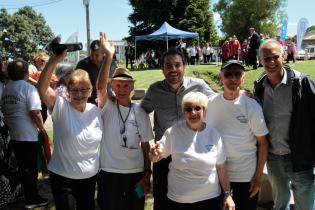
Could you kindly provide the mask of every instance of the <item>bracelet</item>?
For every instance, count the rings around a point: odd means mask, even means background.
[[[148,173],[152,174],[152,170],[150,169],[145,169],[144,172],[148,172]]]
[[[231,196],[232,198],[233,194],[232,190],[226,190],[228,191],[224,191],[224,196]]]

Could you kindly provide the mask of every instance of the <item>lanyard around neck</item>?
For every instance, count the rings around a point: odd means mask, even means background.
[[[131,105],[128,112],[126,117],[125,118],[124,120],[123,118],[119,107],[118,100],[117,103],[116,102],[118,112],[120,119],[121,120],[123,124],[123,128],[120,128],[120,132],[121,134],[125,133],[125,125],[131,111],[132,105],[131,103]]]

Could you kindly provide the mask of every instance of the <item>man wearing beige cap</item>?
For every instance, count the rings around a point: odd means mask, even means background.
[[[110,57],[106,61],[100,72],[97,83],[99,106],[103,109],[102,117],[104,122],[103,135],[100,152],[100,169],[98,184],[98,202],[101,209],[111,210],[124,209],[143,210],[145,196],[150,190],[151,163],[148,157],[148,153],[150,149],[149,140],[153,139],[153,134],[149,118],[139,105],[131,102],[130,95],[134,88],[134,80],[128,69],[122,68],[116,69],[111,80],[112,89],[115,94],[115,100],[107,100],[106,91],[106,86],[110,63],[114,50],[114,46],[108,43],[105,48],[106,55]]]

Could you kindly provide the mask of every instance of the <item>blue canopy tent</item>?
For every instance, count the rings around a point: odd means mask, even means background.
[[[168,48],[168,40],[183,38],[193,38],[198,39],[198,46],[199,44],[199,37],[198,33],[192,32],[183,31],[175,28],[170,25],[166,22],[164,22],[162,26],[156,31],[152,33],[147,35],[135,36],[135,57],[136,55],[136,45],[137,41],[146,40],[166,40],[167,46],[167,50]]]

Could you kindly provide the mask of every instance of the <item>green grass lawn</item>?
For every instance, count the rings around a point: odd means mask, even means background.
[[[223,90],[218,77],[220,66],[216,65],[194,65],[196,66],[186,65],[186,76],[192,76],[194,72],[198,72],[200,77],[207,81],[214,90],[217,91]],[[135,87],[137,89],[148,89],[149,85],[156,81],[162,80],[164,77],[160,69],[155,69],[151,70],[132,70],[132,74],[136,80]],[[311,76],[312,79],[315,79],[315,60],[311,60],[307,61],[297,61],[295,64],[291,63],[290,64],[291,67],[297,70],[305,73]],[[259,77],[259,75],[263,72],[263,68],[258,68],[257,70],[253,70],[250,68],[246,68],[246,72],[245,81],[242,88],[250,90],[254,89],[253,88],[253,81]]]

